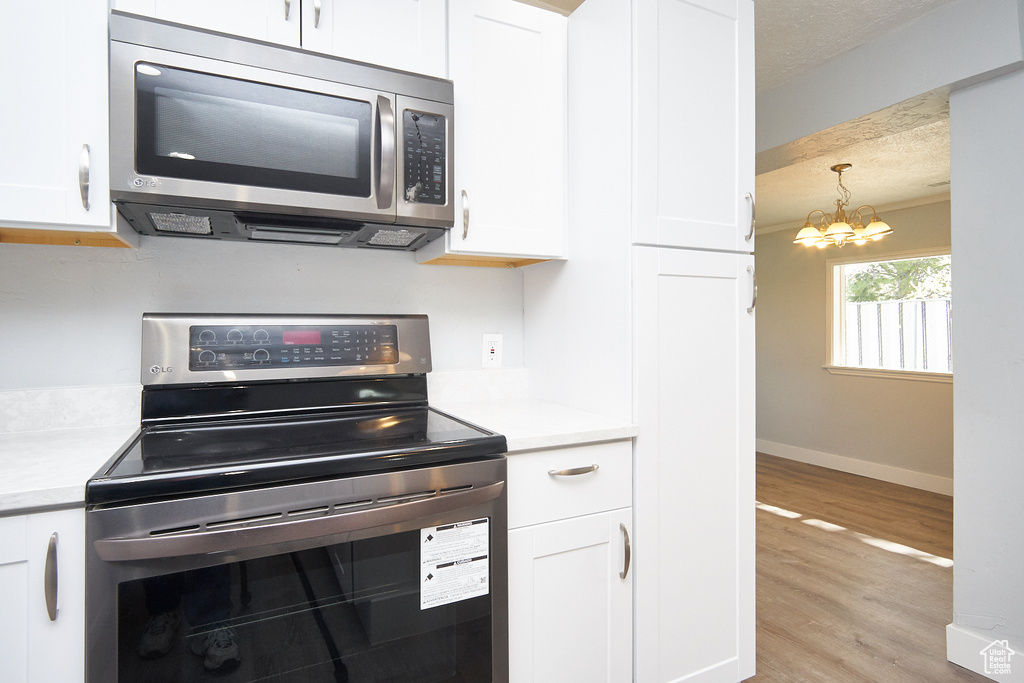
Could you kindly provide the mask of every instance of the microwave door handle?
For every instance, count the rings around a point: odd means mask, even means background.
[[[504,482],[495,482],[470,489],[412,501],[345,513],[341,513],[310,519],[211,531],[199,531],[166,536],[103,539],[94,541],[93,546],[98,556],[105,561],[132,561],[181,557],[240,551],[246,549],[318,539],[323,540],[335,535],[370,528],[395,525],[420,518],[449,513],[497,499],[503,491]]]
[[[376,183],[376,192],[377,208],[382,209],[387,209],[391,207],[395,188],[396,164],[395,117],[390,98],[379,94],[377,101],[377,115],[375,129],[377,138],[376,159],[377,174]]]

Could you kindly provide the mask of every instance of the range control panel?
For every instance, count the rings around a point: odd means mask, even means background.
[[[189,369],[194,372],[277,367],[283,368],[382,365],[390,365],[398,362],[398,330],[396,325],[194,325],[189,327]]]
[[[447,197],[445,173],[446,159],[446,121],[444,116],[413,111],[406,108],[403,115],[404,143],[404,165],[405,175],[404,198],[408,202],[444,205]]]
[[[384,315],[212,314],[145,313],[142,322],[141,382],[144,386],[231,383],[242,381],[275,381],[420,374],[431,371],[431,356],[427,315]]]

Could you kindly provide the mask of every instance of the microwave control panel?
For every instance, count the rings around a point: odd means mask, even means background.
[[[442,205],[446,203],[447,192],[445,172],[446,162],[446,121],[444,116],[406,109],[403,113],[404,145],[404,174],[405,180],[404,197],[407,202]]]
[[[191,326],[189,330],[189,371],[206,371],[262,368],[287,368],[361,365],[390,365],[398,362],[398,335],[396,325],[320,325],[302,326],[280,325],[211,325],[207,326]]]

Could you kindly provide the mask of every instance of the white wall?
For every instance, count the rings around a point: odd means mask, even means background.
[[[950,659],[971,669],[981,665],[980,648],[997,639],[1007,639],[1018,655],[1011,661],[1015,675],[998,680],[1024,681],[1024,475],[1024,303],[1019,286],[1024,258],[1024,233],[1019,208],[1024,175],[1019,153],[1024,147],[1024,126],[1019,113],[1024,109],[1024,72],[1018,72],[951,94],[952,231],[954,259],[954,348],[956,381],[954,391],[955,494],[954,499],[954,623],[949,632]]]
[[[54,387],[138,383],[140,323],[143,312],[420,313],[430,315],[434,370],[479,369],[483,332],[503,333],[505,367],[523,365],[522,271],[506,269],[416,265],[413,253],[211,241],[164,237],[144,237],[138,250],[0,244],[0,391]]]
[[[827,296],[826,259],[855,256],[879,257],[907,250],[950,245],[950,203],[944,202],[882,214],[895,232],[881,241],[860,247],[849,245],[841,250],[809,248],[791,243],[800,225],[794,224],[792,229],[758,236],[755,258],[759,285],[757,337],[757,436],[762,450],[844,469],[860,467],[859,472],[926,488],[950,492],[953,470],[952,385],[930,382],[836,375],[826,372]],[[854,459],[863,463],[850,463],[825,456]]]
[[[630,131],[632,124],[630,91],[632,57],[630,4],[617,0],[588,0],[568,18],[568,228],[569,260],[530,266],[525,274],[527,358],[532,396],[627,421],[632,420],[632,333],[630,325],[631,297],[631,175],[632,141],[629,135],[613,135],[607,131]],[[603,101],[599,117],[586,107],[573,107],[574,103]]]

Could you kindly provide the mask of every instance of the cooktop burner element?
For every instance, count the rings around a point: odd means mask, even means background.
[[[426,371],[431,366],[426,316],[350,317],[304,316],[196,316],[147,314],[143,321],[143,392],[141,429],[86,486],[87,504],[111,504],[411,468],[504,454],[505,438],[438,411],[427,405]]]

